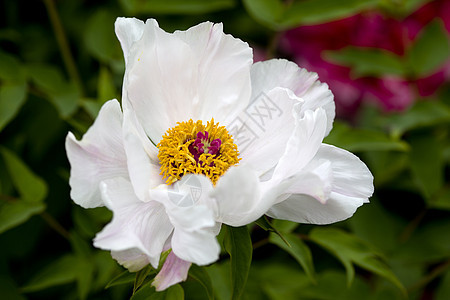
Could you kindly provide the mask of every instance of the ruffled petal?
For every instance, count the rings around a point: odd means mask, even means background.
[[[259,185],[259,179],[256,173],[250,169],[243,166],[230,168],[218,181],[214,190],[210,195],[215,199],[217,207],[216,215],[216,219],[220,222],[233,226],[242,226],[250,223],[256,220],[264,214],[272,205],[273,198],[262,198]]]
[[[135,115],[134,111],[125,108],[124,113],[124,123],[123,127],[124,145],[126,154],[130,179],[136,194],[142,201],[148,200],[148,193],[149,189],[163,183],[162,177],[160,174],[160,168],[159,161],[157,157],[158,150],[151,142],[145,133],[142,127],[139,123]]]
[[[195,59],[198,65],[198,79],[197,83],[198,97],[193,103],[196,109],[194,113],[196,118],[207,122],[213,118],[218,122],[224,125],[229,124],[248,105],[251,93],[250,74],[250,69],[253,62],[252,55],[252,50],[248,44],[230,35],[224,34],[222,23],[214,24],[210,22],[206,22],[190,28],[185,31],[175,31],[174,35],[178,37],[188,44],[196,55]]]
[[[314,111],[309,110],[305,112],[302,118],[296,122],[294,132],[289,140],[284,153],[274,171],[273,180],[278,181],[293,175],[297,173],[309,163],[316,154],[324,138],[327,124],[327,119],[325,111],[319,108]]]
[[[238,147],[242,163],[257,171],[260,176],[275,166],[285,151],[287,143],[295,128],[294,106],[302,106],[303,100],[294,95],[290,90],[283,88],[274,88],[251,103],[241,118],[230,126],[229,131],[233,135],[234,140]]]
[[[124,53],[125,63],[127,63],[130,50],[134,43],[141,38],[144,31],[144,22],[135,18],[130,18],[118,17],[115,23],[115,31],[117,36],[119,40]],[[156,20],[151,20],[154,21],[156,24]]]
[[[118,263],[126,268],[131,272],[136,272],[140,270],[146,266],[150,263],[147,255],[138,249],[136,248],[129,249],[120,251],[111,251],[111,255]]]
[[[302,223],[321,224],[328,224],[344,220],[352,216],[358,207],[367,202],[373,191],[373,177],[364,163],[359,160],[356,156],[347,151],[328,145],[322,145],[312,163],[317,164],[318,160],[322,162],[327,161],[331,164],[332,174],[331,190],[328,197],[325,201],[303,194],[294,194],[290,196],[285,200],[273,206],[268,213],[269,216],[280,219],[284,219]]]
[[[191,119],[207,121],[214,117],[216,121],[223,123],[237,115],[239,111],[247,105],[251,90],[249,70],[252,62],[251,55],[251,50],[246,43],[223,34],[221,25],[213,25],[209,23],[204,23],[192,28],[186,32],[167,33],[158,27],[157,23],[148,19],[144,26],[142,37],[131,46],[128,57],[124,82],[124,107],[130,107],[136,111],[137,116],[145,131],[156,145],[168,128],[174,127],[176,123]]]
[[[173,230],[173,227],[166,213],[163,205],[155,201],[143,202],[138,199],[134,193],[132,186],[130,182],[121,178],[104,181],[101,185],[102,196],[107,207],[113,211],[113,220],[98,234],[94,240],[94,245],[99,248],[116,252],[133,249],[137,249],[146,255],[153,267],[158,267],[159,259],[161,253],[166,242]]]
[[[71,198],[78,204],[83,207],[88,208],[103,206],[103,202],[100,195],[99,184],[102,180],[118,177],[128,178],[127,161],[124,149],[122,137],[122,112],[119,104],[117,100],[110,100],[103,105],[96,120],[80,141],[77,141],[73,134],[69,132],[66,138],[66,148],[67,154],[71,167],[71,173],[69,181],[71,188]]]
[[[213,211],[207,203],[209,193],[212,189],[212,185],[209,179],[201,175],[184,175],[182,179],[171,186],[161,185],[156,189],[150,190],[151,199],[158,199],[164,206],[171,223],[174,227],[174,230],[171,242],[172,249],[176,256],[184,260],[201,265],[209,264],[217,260],[220,252],[220,247],[216,239],[216,224]]]
[[[172,251],[168,256],[162,268],[155,278],[152,284],[156,289],[156,291],[160,291],[164,290],[173,285],[186,280],[188,275],[188,273],[191,263],[178,258]]]
[[[330,132],[335,115],[335,107],[333,95],[329,89],[327,84],[319,82],[317,74],[298,67],[295,63],[282,59],[274,59],[255,63],[252,67],[251,73],[252,87],[252,99],[256,99],[262,93],[266,93],[276,87],[280,87],[287,88],[293,91],[299,97],[306,101],[302,107],[302,114],[307,110],[315,110],[320,107],[325,110],[327,117],[327,123],[326,136]]]

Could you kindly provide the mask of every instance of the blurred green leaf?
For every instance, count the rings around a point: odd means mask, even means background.
[[[409,159],[408,152],[390,151],[368,151],[364,153],[365,162],[366,162],[374,177],[375,186],[379,186],[390,183],[392,181],[400,174],[409,167]]]
[[[199,0],[192,0],[188,1],[182,0],[148,0],[144,1],[140,0],[120,0],[121,4],[128,13],[133,14],[146,14],[150,13],[155,14],[202,14],[231,8],[235,6],[235,0],[211,0],[207,1]]]
[[[339,1],[329,0],[318,0],[290,1],[285,4],[279,0],[264,0],[258,1],[248,0],[244,0],[243,3],[249,14],[256,20],[262,24],[274,30],[283,30],[303,25],[309,25],[323,23],[335,20],[344,17],[352,15],[364,9],[368,9],[377,5],[379,0],[343,0]]]
[[[0,86],[0,131],[15,117],[22,106],[25,102],[26,98],[27,87],[25,83],[7,83]]]
[[[316,282],[316,278],[312,256],[311,252],[309,248],[297,235],[290,233],[284,233],[283,235],[289,244],[288,246],[277,234],[271,233],[269,237],[269,241],[289,253],[293,257],[297,260],[297,261],[302,267],[312,282]]]
[[[21,224],[28,220],[33,215],[43,212],[45,209],[45,204],[20,200],[7,202],[8,201],[0,200],[0,233],[1,233]]]
[[[289,233],[296,229],[299,225],[300,224],[292,221],[277,219],[273,219],[271,223],[276,228],[281,232],[284,233]]]
[[[233,289],[232,298],[233,300],[241,298],[246,284],[252,259],[252,244],[249,232],[246,226],[236,227],[225,226],[226,232],[224,243],[225,245],[225,250],[230,254],[230,259],[232,282],[232,291]]]
[[[32,80],[36,85],[40,89],[48,96],[51,103],[55,106],[62,118],[67,118],[73,114],[78,107],[80,100],[80,93],[75,84],[70,82],[67,82],[62,75],[60,70],[56,67],[48,65],[36,64],[30,64],[27,69]]]
[[[33,292],[42,290],[53,286],[65,284],[75,281],[78,275],[78,270],[76,267],[79,262],[77,258],[73,255],[67,254],[57,259],[45,267],[36,274],[32,278],[21,290],[25,293]]]
[[[436,196],[435,198],[431,199],[428,203],[431,208],[433,208],[445,210],[450,210],[450,187],[446,187],[440,191],[439,192]]]
[[[405,151],[409,149],[408,145],[405,142],[388,137],[384,132],[369,129],[353,128],[341,122],[334,122],[333,129],[329,135],[324,140],[325,143],[334,145],[352,152],[365,151],[383,151],[394,150]]]
[[[417,128],[438,125],[444,123],[450,122],[450,108],[446,105],[437,101],[417,101],[410,109],[403,113],[389,116],[384,120],[382,121],[383,125],[388,127],[394,136],[399,137],[408,131]]]
[[[449,58],[450,52],[449,40],[443,24],[438,21],[433,21],[422,30],[407,53],[407,55],[409,66],[417,77],[423,77],[430,74],[430,73],[443,65],[445,61]]]
[[[442,145],[438,142],[436,137],[429,133],[425,133],[420,135],[415,135],[409,138],[409,140],[411,147],[409,164],[414,177],[425,198],[429,200],[440,190],[443,185],[444,179],[444,168],[442,150]]]
[[[393,254],[392,257],[401,261],[412,263],[421,263],[425,262],[434,263],[441,261],[441,260],[450,258],[450,241],[447,237],[450,230],[450,219],[445,219],[443,220],[437,220],[423,224],[415,230],[410,238],[404,243],[400,245]]]
[[[442,278],[442,279],[438,288],[436,289],[435,300],[446,300],[450,294],[450,270],[448,270],[444,275]]]
[[[329,51],[325,53],[325,57],[329,60],[352,68],[352,73],[357,77],[388,75],[393,75],[404,76],[406,72],[405,68],[400,56],[395,55],[395,54],[385,50],[376,48],[359,48],[350,46],[337,51]]]
[[[2,296],[3,299],[14,300],[27,300],[24,296],[20,294],[19,290],[16,285],[12,278],[2,274],[0,274],[0,289]]]
[[[212,284],[211,279],[208,273],[205,269],[194,264],[190,266],[189,272],[189,276],[190,276],[199,282],[205,289],[207,293],[208,297],[208,299],[214,299],[214,292]]]
[[[46,197],[47,193],[47,186],[45,182],[39,177],[32,172],[21,160],[16,154],[4,147],[0,147],[0,152],[2,155],[11,178],[15,187],[18,191],[22,200],[26,202],[39,203]]]
[[[0,79],[5,80],[9,80],[19,82],[25,82],[26,74],[22,65],[16,57],[7,53],[0,51]]]
[[[106,63],[110,63],[115,60],[118,60],[122,58],[122,54],[120,50],[120,45],[114,34],[114,25],[117,15],[117,14],[107,10],[97,10],[87,21],[84,36],[84,43],[89,53],[102,62]]]
[[[341,261],[348,271],[350,269],[348,266],[354,263],[362,268],[381,276],[393,283],[401,290],[406,293],[406,291],[401,283],[390,269],[381,259],[378,253],[377,253],[357,237],[336,228],[314,228],[310,233],[311,240],[322,246],[335,256]],[[353,279],[354,273],[347,274],[349,283]]]
[[[107,67],[103,66],[100,69],[100,71],[98,81],[98,87],[97,85],[98,94],[97,98],[101,105],[102,104],[109,100],[119,98],[116,91],[111,73]]]

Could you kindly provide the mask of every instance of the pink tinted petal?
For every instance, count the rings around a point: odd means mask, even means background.
[[[103,206],[99,188],[99,183],[103,180],[118,177],[128,178],[127,161],[123,145],[122,130],[122,112],[119,104],[117,100],[110,100],[103,105],[96,120],[80,141],[77,141],[73,134],[69,132],[66,138],[66,148],[67,154],[71,167],[71,175],[69,181],[71,188],[71,197],[75,203],[87,208]]]
[[[173,285],[186,280],[191,263],[178,258],[172,251],[168,256],[162,268],[155,278],[152,284],[156,289],[156,291],[162,291]]]

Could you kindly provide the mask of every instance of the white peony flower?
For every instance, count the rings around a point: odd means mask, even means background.
[[[71,167],[71,197],[78,204],[86,208],[105,206],[113,211],[113,220],[95,237],[94,246],[110,251],[116,260],[131,271],[136,271],[150,264],[157,269],[162,252],[172,249],[154,283],[158,291],[186,279],[191,263],[206,265],[217,260],[220,250],[216,237],[222,223],[232,226],[241,226],[253,222],[265,214],[271,217],[304,223],[328,224],[349,218],[373,193],[373,177],[365,165],[354,154],[321,142],[331,130],[335,112],[333,97],[326,84],[318,82],[316,73],[310,73],[289,61],[277,59],[252,64],[252,51],[248,44],[223,33],[222,24],[202,23],[187,30],[168,33],[159,28],[157,22],[151,19],[145,23],[133,18],[118,18],[114,27],[124,52],[126,67],[123,85],[122,110],[117,99],[104,104],[95,122],[80,142],[69,132],[66,141],[66,148]]]

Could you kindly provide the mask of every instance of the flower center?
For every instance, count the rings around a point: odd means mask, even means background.
[[[176,126],[167,130],[161,141],[157,146],[159,150],[158,157],[161,165],[160,169],[164,179],[167,178],[166,183],[171,184],[180,179],[185,174],[202,174],[208,177],[215,184],[221,175],[223,175],[230,166],[237,164],[240,160],[238,151],[233,139],[224,126],[221,126],[212,119],[205,127],[200,120],[195,123],[192,119],[186,122],[178,122]]]

